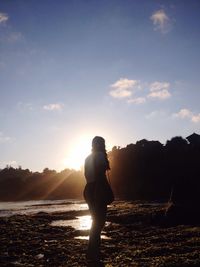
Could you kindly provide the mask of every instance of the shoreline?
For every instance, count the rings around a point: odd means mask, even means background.
[[[142,204],[138,203],[118,201],[109,206],[107,217],[108,224],[104,229],[102,233],[111,239],[103,239],[101,249],[104,263],[106,267],[124,267],[135,266],[142,267],[157,266],[161,267],[182,266],[200,266],[200,227],[193,225],[180,225],[169,227],[165,227],[153,224],[151,221],[153,215],[163,214],[165,205],[151,205],[147,203]],[[89,230],[76,230],[70,226],[52,226],[51,223],[56,220],[67,220],[74,219],[78,216],[82,216],[90,214],[87,209],[80,211],[56,212],[50,213],[40,212],[34,215],[14,215],[10,217],[0,217],[0,244],[1,248],[0,263],[0,267],[11,266],[22,266],[26,267],[53,266],[59,267],[74,266],[86,266],[85,255],[87,247],[87,240],[83,239],[77,239],[78,236],[88,236]]]

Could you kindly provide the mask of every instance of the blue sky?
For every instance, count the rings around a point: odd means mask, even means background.
[[[75,161],[80,162],[89,151],[91,138],[95,135],[101,135],[105,137],[108,149],[115,145],[125,146],[143,138],[164,142],[172,137],[179,135],[185,137],[194,132],[200,132],[200,109],[199,105],[200,93],[200,52],[200,22],[199,18],[200,4],[199,0],[183,1],[151,1],[115,0],[97,1],[93,0],[45,1],[0,0],[0,167],[10,164],[33,170],[41,170],[45,167],[61,170],[68,166],[75,167]]]

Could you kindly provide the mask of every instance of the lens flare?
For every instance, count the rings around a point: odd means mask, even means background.
[[[86,136],[82,136],[81,138],[74,142],[70,149],[69,150],[68,155],[64,160],[63,162],[65,167],[77,170],[80,170],[84,163],[85,158],[90,154],[91,150],[91,137]]]

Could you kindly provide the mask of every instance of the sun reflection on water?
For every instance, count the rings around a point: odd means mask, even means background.
[[[75,237],[75,239],[85,240],[89,240],[89,236],[79,236]],[[112,238],[105,235],[101,235],[101,239],[111,240],[110,239]]]
[[[70,226],[76,229],[77,230],[89,230],[91,227],[92,221],[91,216],[87,215],[83,216],[78,216],[77,219],[69,220],[57,220],[52,222],[51,225],[54,226]]]
[[[85,231],[90,229],[91,228],[92,220],[90,215],[86,215],[84,216],[78,216],[77,219],[69,220],[57,220],[52,222],[51,225],[54,226],[65,227],[70,226],[77,230],[80,230]],[[85,235],[81,236],[76,236],[75,239],[89,240],[89,236],[88,235]],[[100,236],[102,237],[100,238],[105,239],[112,239],[110,238],[104,234]],[[110,224],[107,221],[106,225]]]
[[[86,215],[88,216],[82,216],[78,217],[80,224],[80,230],[89,230],[91,228],[92,220],[90,215]]]

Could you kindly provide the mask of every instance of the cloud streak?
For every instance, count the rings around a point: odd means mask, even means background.
[[[6,41],[10,43],[14,43],[19,42],[24,40],[24,37],[21,32],[12,32],[8,34],[6,38]]]
[[[43,108],[44,110],[49,111],[61,111],[63,108],[63,104],[57,103],[51,103],[53,104],[44,105]]]
[[[164,34],[170,31],[171,29],[171,20],[164,10],[162,9],[155,11],[150,18],[153,23],[154,27],[154,30],[159,31]]]
[[[144,97],[135,97],[137,98],[132,98],[127,100],[128,103],[138,104],[142,104],[146,102],[146,98]]]
[[[155,119],[160,118],[166,118],[167,114],[165,111],[161,110],[155,110],[151,112],[144,117],[149,120],[153,119],[157,118]]]

